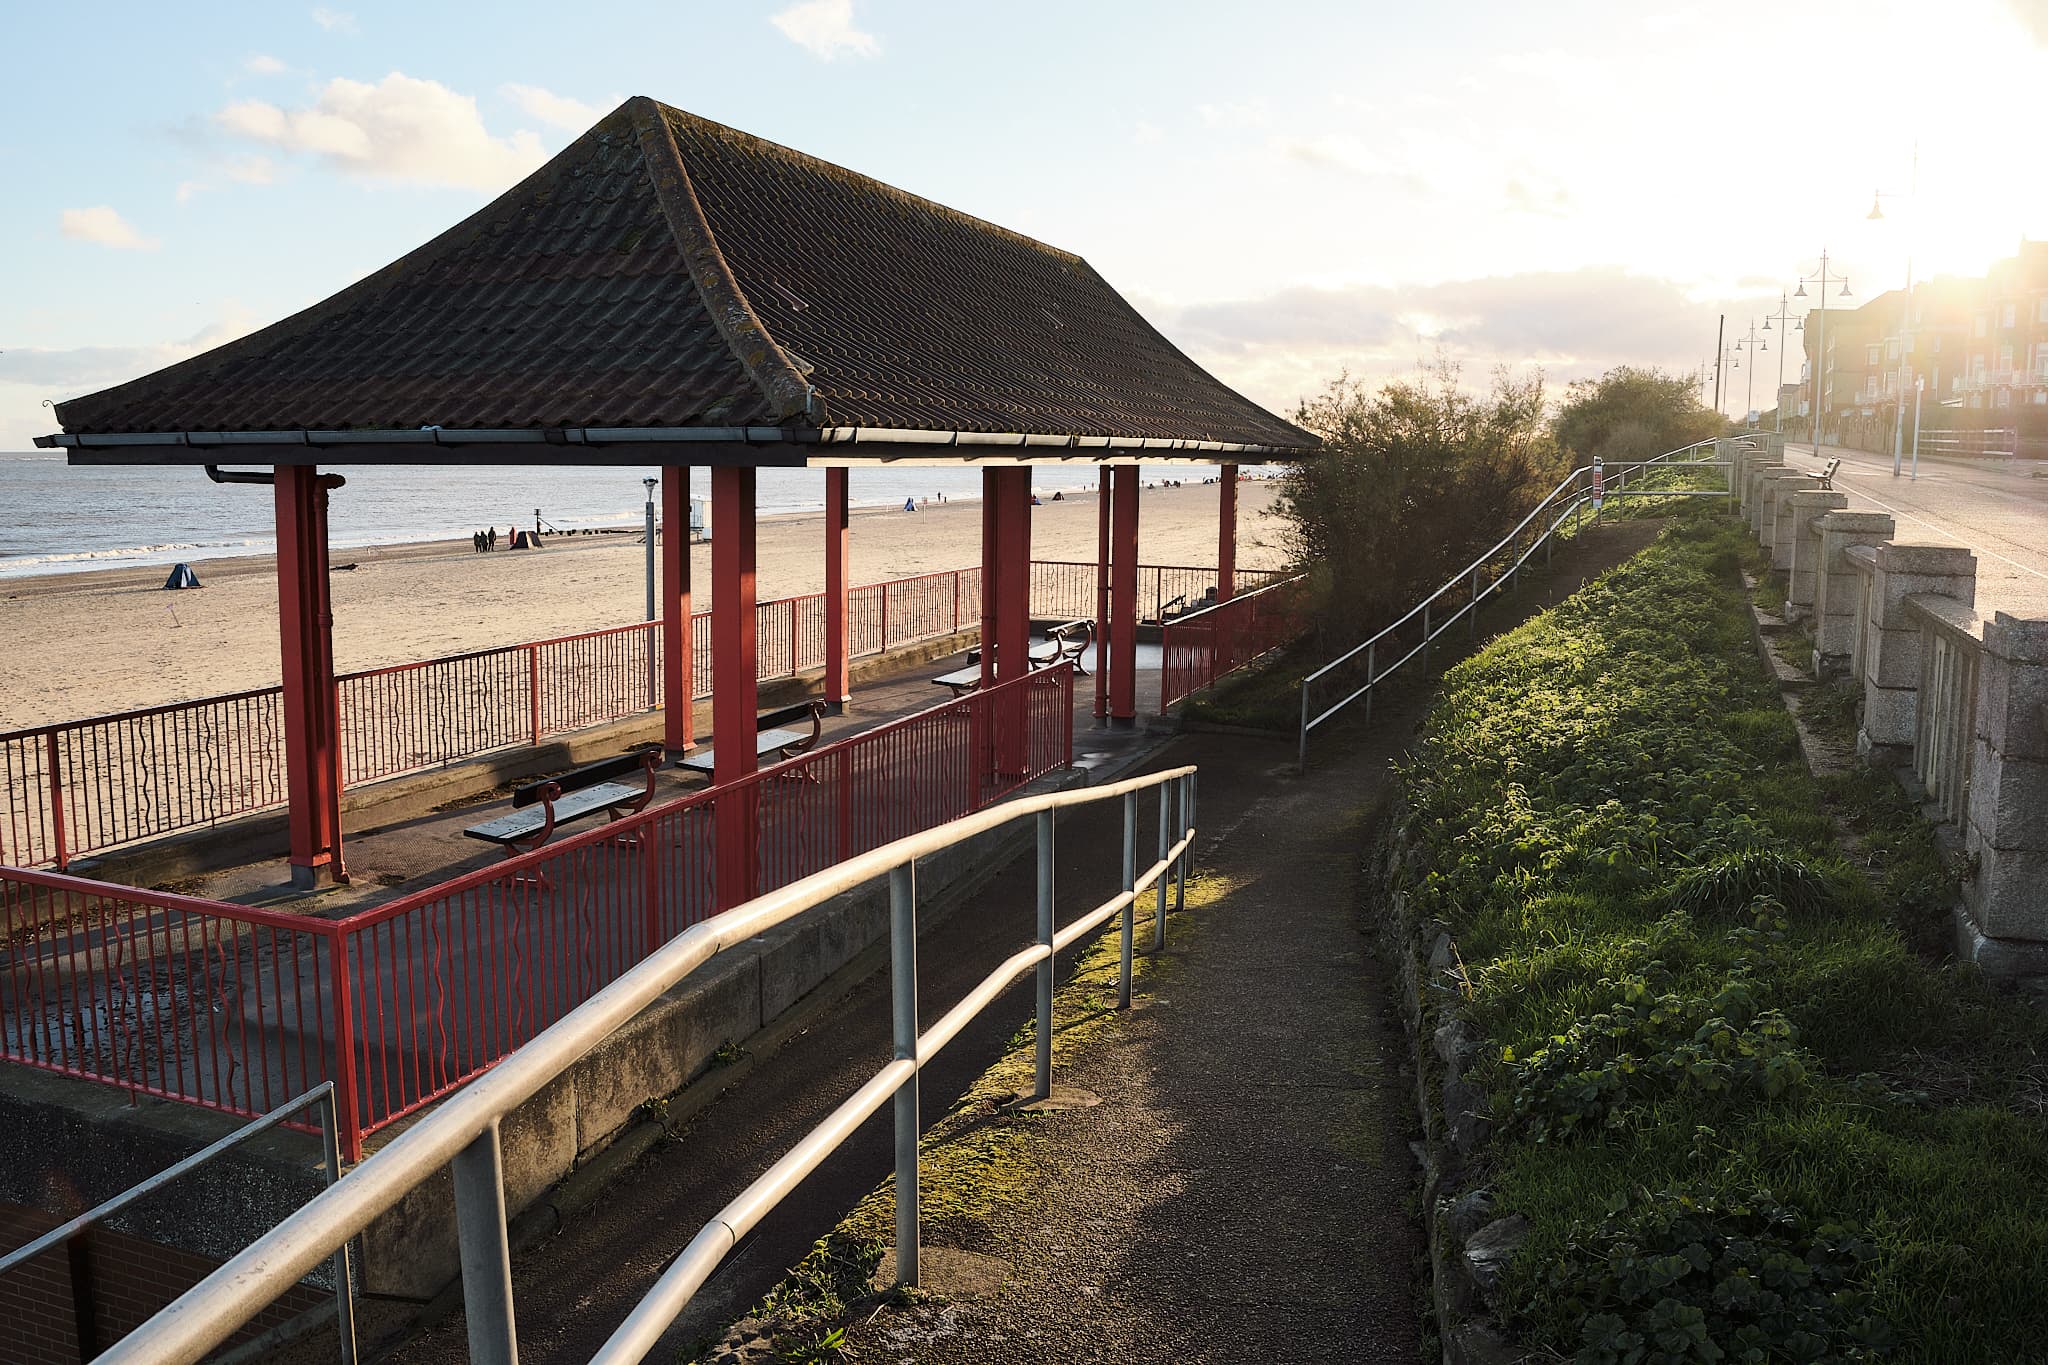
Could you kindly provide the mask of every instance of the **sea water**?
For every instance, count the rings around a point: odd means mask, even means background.
[[[214,484],[198,466],[73,467],[57,452],[0,453],[0,578],[271,552],[274,548],[272,491],[260,485]],[[562,529],[634,528],[644,523],[645,479],[659,475],[655,468],[497,466],[388,468],[340,466],[348,484],[330,498],[330,540],[335,549],[459,538],[496,524],[501,533],[541,522]],[[906,499],[978,499],[982,478],[976,469],[916,468],[853,471],[849,496],[858,505],[901,506]],[[822,510],[825,495],[822,470],[762,469],[758,477],[757,506],[763,514]],[[1082,467],[1044,466],[1033,470],[1034,492],[1095,488],[1097,471]],[[1219,474],[1214,465],[1145,466],[1143,479],[1199,482]],[[693,493],[708,498],[710,476],[700,468],[693,475]]]

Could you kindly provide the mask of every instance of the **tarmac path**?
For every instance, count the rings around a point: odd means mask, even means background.
[[[1203,769],[1196,866],[1229,879],[1234,889],[1179,927],[1149,998],[1111,1042],[1079,1057],[1055,1079],[1102,1094],[1100,1106],[1050,1116],[1045,1202],[1026,1227],[1007,1229],[1015,1272],[995,1295],[875,1318],[853,1329],[858,1359],[977,1365],[1027,1361],[1214,1362],[1414,1361],[1418,1356],[1420,1233],[1414,1216],[1413,1097],[1388,980],[1374,958],[1360,870],[1365,824],[1429,699],[1426,677],[1387,697],[1371,730],[1332,727],[1307,778],[1291,777],[1292,738],[1184,734],[1150,754],[1145,769],[1197,762]],[[887,975],[884,970],[822,1002],[800,1032],[734,1070],[737,1078],[676,1140],[653,1148],[551,1239],[513,1262],[522,1361],[584,1361],[703,1223],[889,1057]],[[893,1169],[886,1108],[741,1244],[649,1359],[671,1360],[742,1313]],[[920,1004],[927,1025],[1030,935],[1036,901],[1028,851],[920,937]],[[923,1112],[940,1115],[999,1057],[1032,1008],[1028,978],[971,1025],[925,1071]],[[1112,804],[1063,820],[1057,843],[1062,918],[1113,893],[1120,871],[1122,823]],[[1598,529],[1558,553],[1553,571],[1485,618],[1488,631],[1505,628],[1642,547],[1657,528],[1641,520]],[[411,1363],[467,1359],[459,1311],[384,1358]],[[1152,802],[1140,800],[1139,850],[1153,848]]]
[[[1968,546],[1979,558],[1976,608],[1988,618],[1996,609],[2022,616],[2048,616],[2048,477],[2033,477],[2037,469],[2048,476],[2048,467],[2029,461],[1921,458],[1917,478],[1891,474],[1891,457],[1835,446],[1814,447],[1787,443],[1788,462],[1797,470],[1808,462],[1840,457],[1843,462],[1832,485],[1849,496],[1851,510],[1884,510],[1895,518],[1899,543]]]

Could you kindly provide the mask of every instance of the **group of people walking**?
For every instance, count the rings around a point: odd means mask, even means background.
[[[472,539],[474,552],[483,553],[494,551],[497,547],[497,532],[494,525],[486,530],[473,533]]]

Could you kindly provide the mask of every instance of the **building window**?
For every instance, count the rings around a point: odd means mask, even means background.
[[[1880,346],[1876,344],[1866,345],[1866,364],[1875,366],[1880,363]]]
[[[1940,354],[1942,349],[1942,337],[1937,334],[1932,339],[1931,351],[1935,354]]]
[[[2014,368],[2014,347],[2008,343],[2000,346],[1997,369],[2002,373],[2009,372]]]
[[[2009,328],[2014,326],[2016,322],[2016,304],[2012,302],[2007,302],[2003,305],[2001,317],[2001,326]]]
[[[1988,327],[1988,319],[1984,316],[1980,315],[1974,318],[1973,334],[1977,337],[1983,337],[1987,335]]]
[[[1895,362],[1900,356],[1900,343],[1895,339],[1887,342],[1886,355],[1888,361]]]
[[[2040,322],[2048,323],[2048,296],[2039,300],[2037,305],[2036,320]]]
[[[2001,387],[1996,393],[1995,398],[1995,406],[2000,407],[2005,407],[2009,406],[2010,396],[2010,391]]]

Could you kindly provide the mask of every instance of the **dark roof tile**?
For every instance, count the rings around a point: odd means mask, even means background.
[[[328,300],[269,328],[128,384],[60,405],[58,416],[70,433],[446,427],[504,428],[769,424],[1208,440],[1302,449],[1314,439],[1231,391],[1174,348],[1080,258],[833,165],[645,99],[631,99],[540,170],[452,230]]]

